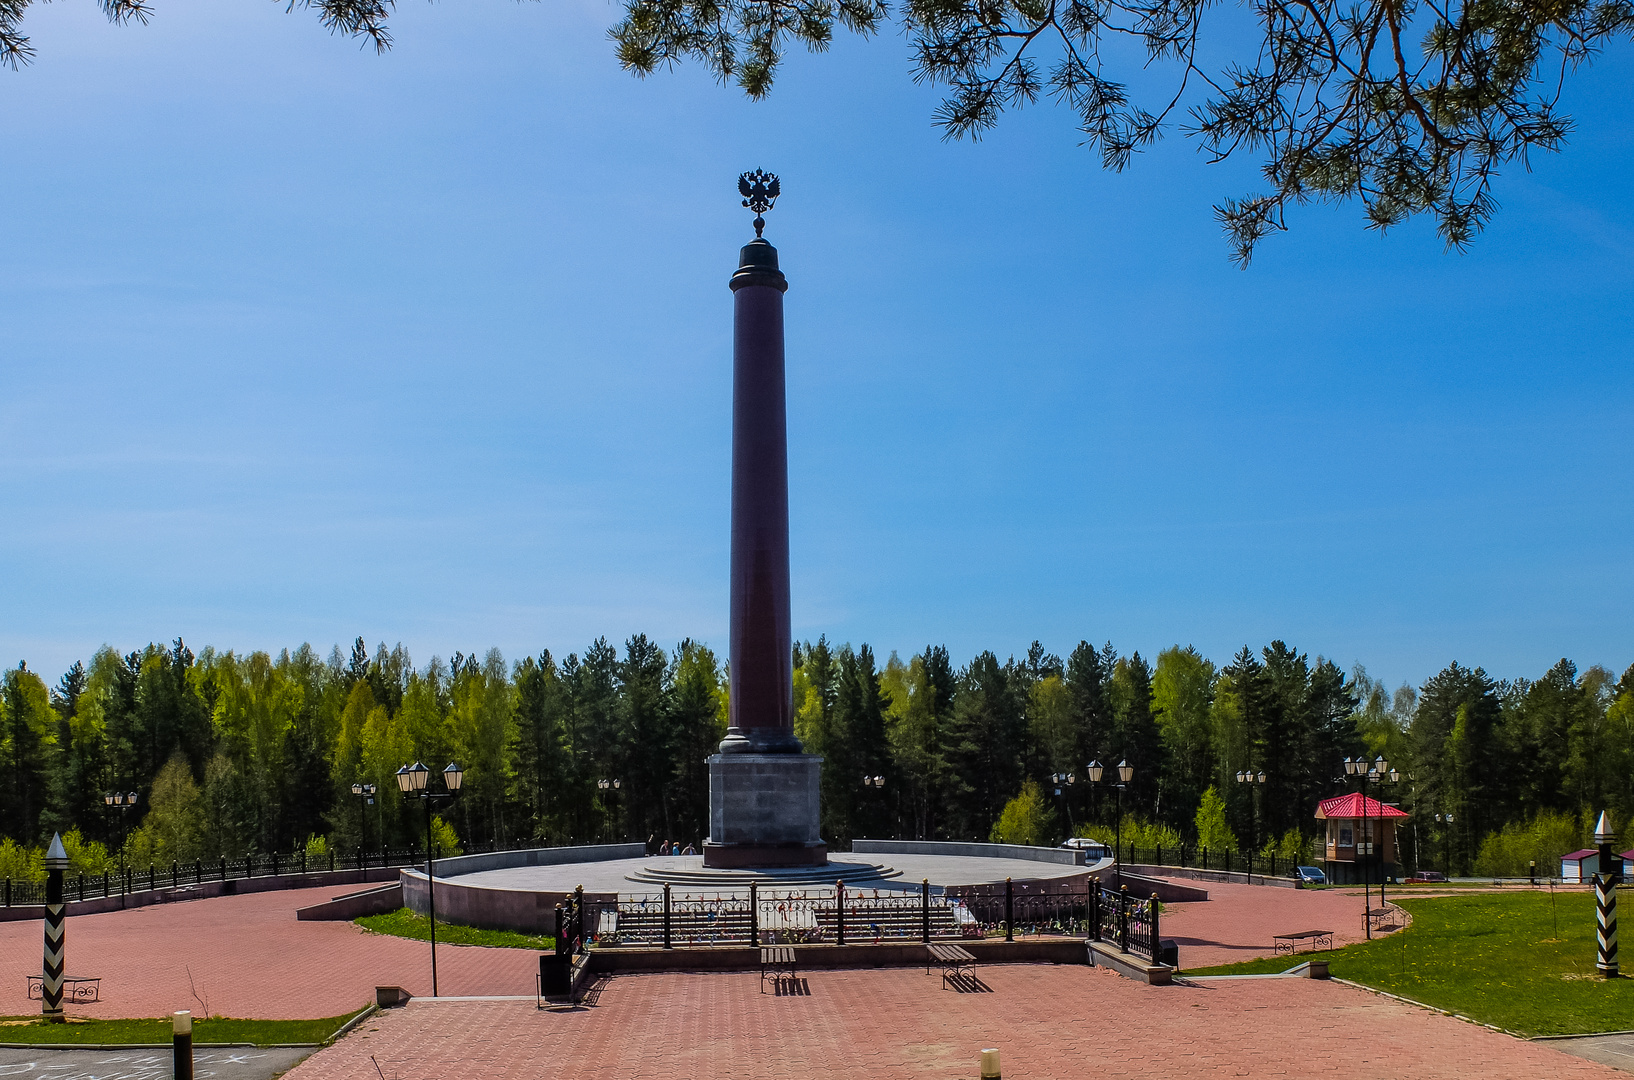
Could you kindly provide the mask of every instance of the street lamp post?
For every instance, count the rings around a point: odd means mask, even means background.
[[[882,789],[885,785],[885,778],[881,775],[870,775],[865,773],[861,778],[861,788],[865,791]],[[857,825],[854,821],[853,828]]]
[[[432,801],[439,799],[453,799],[462,786],[463,770],[456,764],[450,763],[443,772],[445,792],[433,792],[428,787],[430,770],[419,761],[398,769],[396,776],[400,790],[405,797],[419,799],[424,807],[427,848],[428,911],[430,922],[431,965],[433,998],[438,996],[436,957],[434,880],[434,838],[432,828]]]
[[[352,794],[360,798],[360,829],[359,852],[366,850],[366,807],[374,803],[374,797],[376,793],[376,786],[372,784],[353,783],[351,787]]]
[[[138,802],[138,793],[133,791],[127,793],[117,792],[105,793],[104,800],[106,805],[120,810],[120,869],[121,891],[124,887],[125,865],[125,848],[128,832],[126,815]]]
[[[1099,786],[1104,772],[1104,768],[1097,759],[1093,759],[1086,767],[1086,772],[1090,785],[1092,799],[1091,816],[1098,819],[1098,800]]]
[[[1391,769],[1381,753],[1371,764],[1361,756],[1344,759],[1346,773],[1359,779],[1361,791],[1365,840],[1357,839],[1358,861],[1361,865],[1364,885],[1364,906],[1371,912],[1371,895],[1368,863],[1361,862],[1361,855],[1373,856],[1376,849],[1368,806],[1367,785],[1370,780],[1376,783],[1399,781],[1400,773]],[[1385,885],[1381,852],[1377,852],[1380,856],[1380,909],[1385,908]],[[1371,940],[1371,916],[1364,915],[1364,927],[1367,938]],[[1364,842],[1367,849],[1364,854],[1362,849]]]
[[[603,791],[618,791],[621,787],[621,779],[617,778],[608,779],[606,778],[597,779],[597,789]]]
[[[1051,784],[1055,785],[1055,795],[1060,797],[1067,823],[1067,832],[1070,837],[1073,828],[1070,804],[1070,800],[1065,793],[1075,782],[1075,773],[1050,773]]]
[[[1437,813],[1434,818],[1438,824],[1442,826],[1441,830],[1443,839],[1443,876],[1450,879],[1450,835],[1454,817],[1451,813],[1443,814]]]
[[[1122,888],[1121,875],[1122,860],[1121,853],[1121,825],[1122,821],[1121,802],[1123,792],[1132,779],[1135,770],[1123,759],[1117,767],[1118,781],[1115,785],[1117,795],[1114,854],[1117,888]],[[1100,782],[1105,769],[1096,760],[1092,760],[1087,769],[1092,787]]]
[[[1251,788],[1251,818],[1253,829],[1251,836],[1251,850],[1258,847],[1259,799]],[[1266,781],[1266,775],[1263,770],[1256,772],[1250,769],[1237,772],[1236,779],[1240,784],[1263,785]]]

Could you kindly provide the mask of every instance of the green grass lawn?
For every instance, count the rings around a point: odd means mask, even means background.
[[[35,1017],[0,1017],[0,1042],[19,1043],[102,1044],[170,1044],[173,1036],[172,1020],[168,1019],[130,1019],[106,1020],[71,1017],[68,1023],[45,1023]],[[224,1018],[200,1019],[193,1022],[194,1045],[212,1043],[250,1043],[261,1045],[296,1043],[323,1043],[357,1013],[333,1017],[305,1020],[247,1020]]]
[[[454,944],[527,949],[541,951],[553,949],[555,941],[553,936],[534,936],[508,931],[487,930],[447,923],[438,920],[437,939],[440,944]],[[430,937],[430,920],[405,908],[390,913],[358,918],[355,923],[372,932],[425,941]]]
[[[1191,975],[1281,972],[1311,957],[1329,960],[1331,974],[1528,1036],[1634,1029],[1634,979],[1602,980],[1595,971],[1594,896],[1585,892],[1528,892],[1394,899],[1413,915],[1413,926],[1385,937],[1328,952],[1257,960],[1229,966],[1185,971]]]

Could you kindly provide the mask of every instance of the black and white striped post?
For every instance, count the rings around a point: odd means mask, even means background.
[[[1594,838],[1599,848],[1598,871],[1594,876],[1597,928],[1597,968],[1605,979],[1617,978],[1619,972],[1617,951],[1616,888],[1621,875],[1612,849],[1615,838],[1607,813],[1603,811],[1597,824]]]
[[[65,969],[65,922],[64,877],[69,861],[60,835],[54,834],[44,862],[47,872],[42,983],[42,1015],[47,1022],[65,1022],[65,1016],[62,1006],[62,994]]]

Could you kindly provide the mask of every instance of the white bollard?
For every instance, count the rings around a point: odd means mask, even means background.
[[[192,1015],[189,1010],[173,1012],[173,1080],[194,1080],[192,1041]]]

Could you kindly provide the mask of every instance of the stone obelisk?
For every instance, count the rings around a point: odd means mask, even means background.
[[[826,848],[819,836],[819,757],[805,754],[793,730],[786,413],[784,365],[783,295],[788,288],[774,247],[763,238],[764,217],[781,192],[778,177],[756,170],[739,178],[745,206],[755,211],[756,238],[741,249],[739,267],[728,283],[734,295],[733,432],[729,655],[730,668],[729,729],[718,754],[710,758],[710,838],[705,844],[704,863],[716,867],[815,865],[826,863]]]

